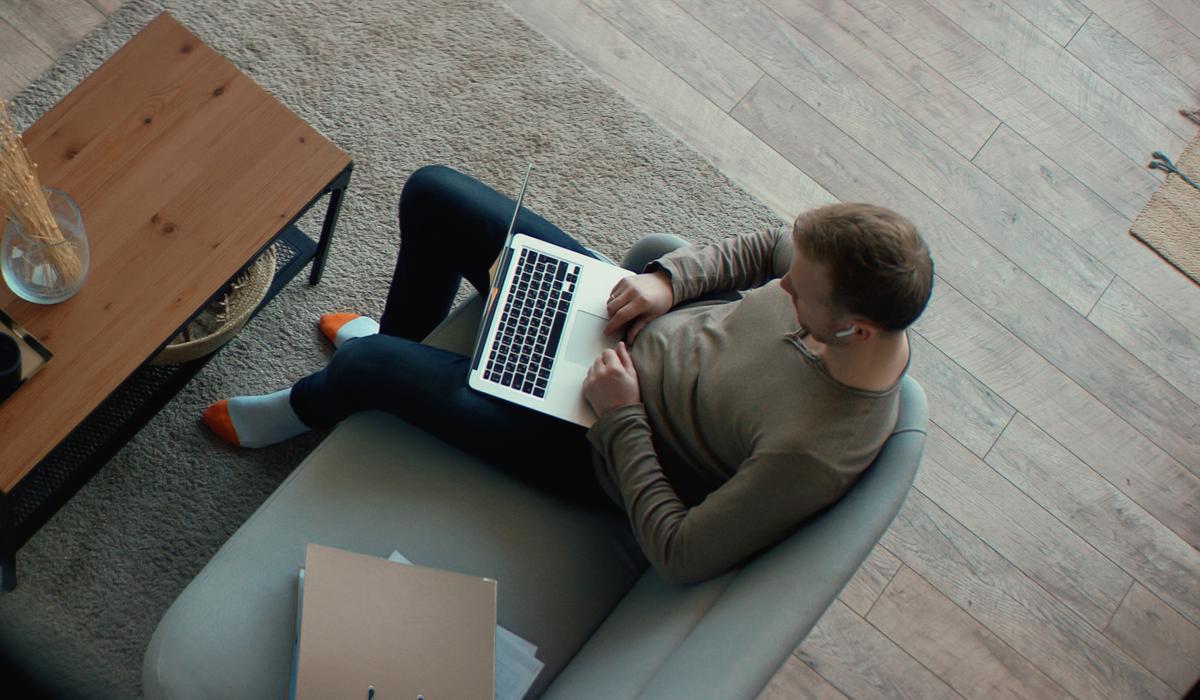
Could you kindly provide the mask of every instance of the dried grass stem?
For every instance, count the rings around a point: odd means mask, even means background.
[[[0,99],[0,215],[5,213],[19,225],[26,237],[35,242],[45,245],[42,262],[51,266],[60,286],[69,286],[75,283],[84,272],[81,256],[74,245],[61,245],[66,239],[52,213],[44,190],[36,175],[37,168],[12,124],[7,105]]]

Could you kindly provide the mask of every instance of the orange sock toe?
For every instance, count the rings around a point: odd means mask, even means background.
[[[348,322],[360,316],[360,314],[352,313],[326,313],[321,315],[319,322],[319,326],[322,333],[330,342],[334,342],[335,337],[339,329]]]
[[[217,435],[228,442],[236,446],[240,444],[228,411],[228,400],[221,400],[211,405],[204,411],[202,418],[206,425]]]

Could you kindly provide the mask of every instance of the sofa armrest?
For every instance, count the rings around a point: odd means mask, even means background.
[[[801,643],[891,524],[912,485],[924,449],[926,416],[924,392],[914,379],[906,378],[902,387],[900,423],[873,464],[843,499],[791,536],[738,570],[694,586],[674,586],[647,571],[551,687],[546,697],[579,698],[755,698],[794,649]]]

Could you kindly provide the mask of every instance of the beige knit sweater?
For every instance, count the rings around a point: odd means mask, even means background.
[[[642,402],[608,412],[587,431],[594,448],[597,477],[612,499],[625,508],[635,535],[652,566],[669,581],[692,582],[715,576],[785,537],[802,522],[838,499],[873,459],[895,425],[899,399],[898,384],[882,392],[861,391],[835,381],[799,342],[794,308],[777,280],[789,269],[793,247],[788,227],[735,238],[714,246],[681,248],[647,267],[669,271],[676,306],[643,329],[630,351],[639,376]],[[737,301],[693,301],[700,297],[727,290],[749,290]]]

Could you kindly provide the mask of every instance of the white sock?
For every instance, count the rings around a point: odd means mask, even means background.
[[[338,329],[332,342],[335,347],[339,347],[347,341],[354,338],[377,334],[380,327],[378,322],[367,316],[359,316],[344,324]]]
[[[228,400],[228,411],[230,420],[237,434],[238,444],[243,447],[257,448],[272,445],[308,431],[311,429],[301,421],[290,405],[291,387],[266,395],[233,397]]]

